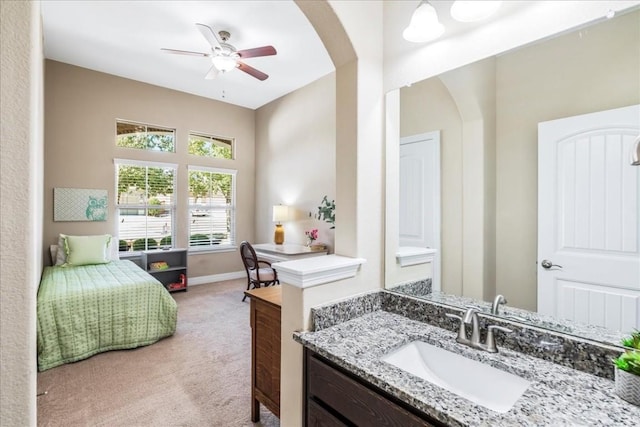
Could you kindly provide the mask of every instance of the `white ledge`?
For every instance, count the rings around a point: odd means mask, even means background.
[[[427,248],[419,247],[399,247],[396,253],[396,258],[401,267],[409,266],[414,265],[428,263],[433,261],[436,253],[436,249]]]
[[[308,258],[297,260],[273,263],[272,267],[277,271],[280,282],[285,283],[302,288],[307,288],[355,276],[360,265],[366,263],[366,260],[361,258],[353,258],[336,255],[328,255],[326,256]]]

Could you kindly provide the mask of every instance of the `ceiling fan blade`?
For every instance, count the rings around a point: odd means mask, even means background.
[[[221,48],[220,43],[212,28],[204,24],[197,23],[195,24],[201,33],[211,46],[214,49],[218,48],[219,49]]]
[[[236,53],[242,58],[246,58],[266,56],[275,55],[277,54],[276,49],[272,46],[263,46],[259,47],[250,49],[241,50]]]
[[[209,53],[204,53],[191,51],[181,50],[171,49],[165,48],[161,48],[162,51],[173,54],[177,54],[195,56],[205,57],[209,57],[212,55]]]
[[[246,73],[262,81],[266,80],[269,76],[266,74],[238,60],[237,65],[238,63],[237,68]]]
[[[215,79],[219,73],[218,69],[214,66],[213,65],[205,76],[205,79]]]

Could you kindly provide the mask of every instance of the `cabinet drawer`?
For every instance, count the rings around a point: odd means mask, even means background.
[[[312,352],[307,351],[306,381],[308,405],[312,399],[338,413],[350,422],[358,426],[401,426],[405,427],[420,426],[435,426],[435,425],[418,416],[374,390],[343,372],[338,368],[329,365]]]
[[[309,400],[307,405],[307,418],[306,427],[347,427],[347,425],[343,423],[322,407],[313,400]]]

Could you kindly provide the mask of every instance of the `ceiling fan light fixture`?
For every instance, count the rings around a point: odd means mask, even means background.
[[[233,70],[237,65],[237,61],[235,57],[222,55],[220,56],[213,56],[212,61],[213,65],[221,72],[227,72]]]
[[[436,39],[444,33],[445,28],[439,21],[435,8],[425,0],[422,0],[412,15],[409,26],[403,31],[403,38],[408,41],[418,43],[431,41]]]
[[[451,7],[450,11],[452,18],[457,21],[467,23],[480,21],[488,18],[497,12],[501,5],[502,1],[490,1],[456,0]]]

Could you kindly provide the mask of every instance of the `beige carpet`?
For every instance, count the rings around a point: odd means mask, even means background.
[[[261,423],[253,424],[250,420],[250,344],[249,301],[241,302],[246,283],[244,279],[190,287],[187,292],[173,293],[178,305],[178,326],[175,334],[152,345],[135,349],[102,353],[80,362],[60,366],[38,374],[38,393],[48,393],[37,398],[38,426],[279,426],[279,420],[267,410],[261,407]]]

